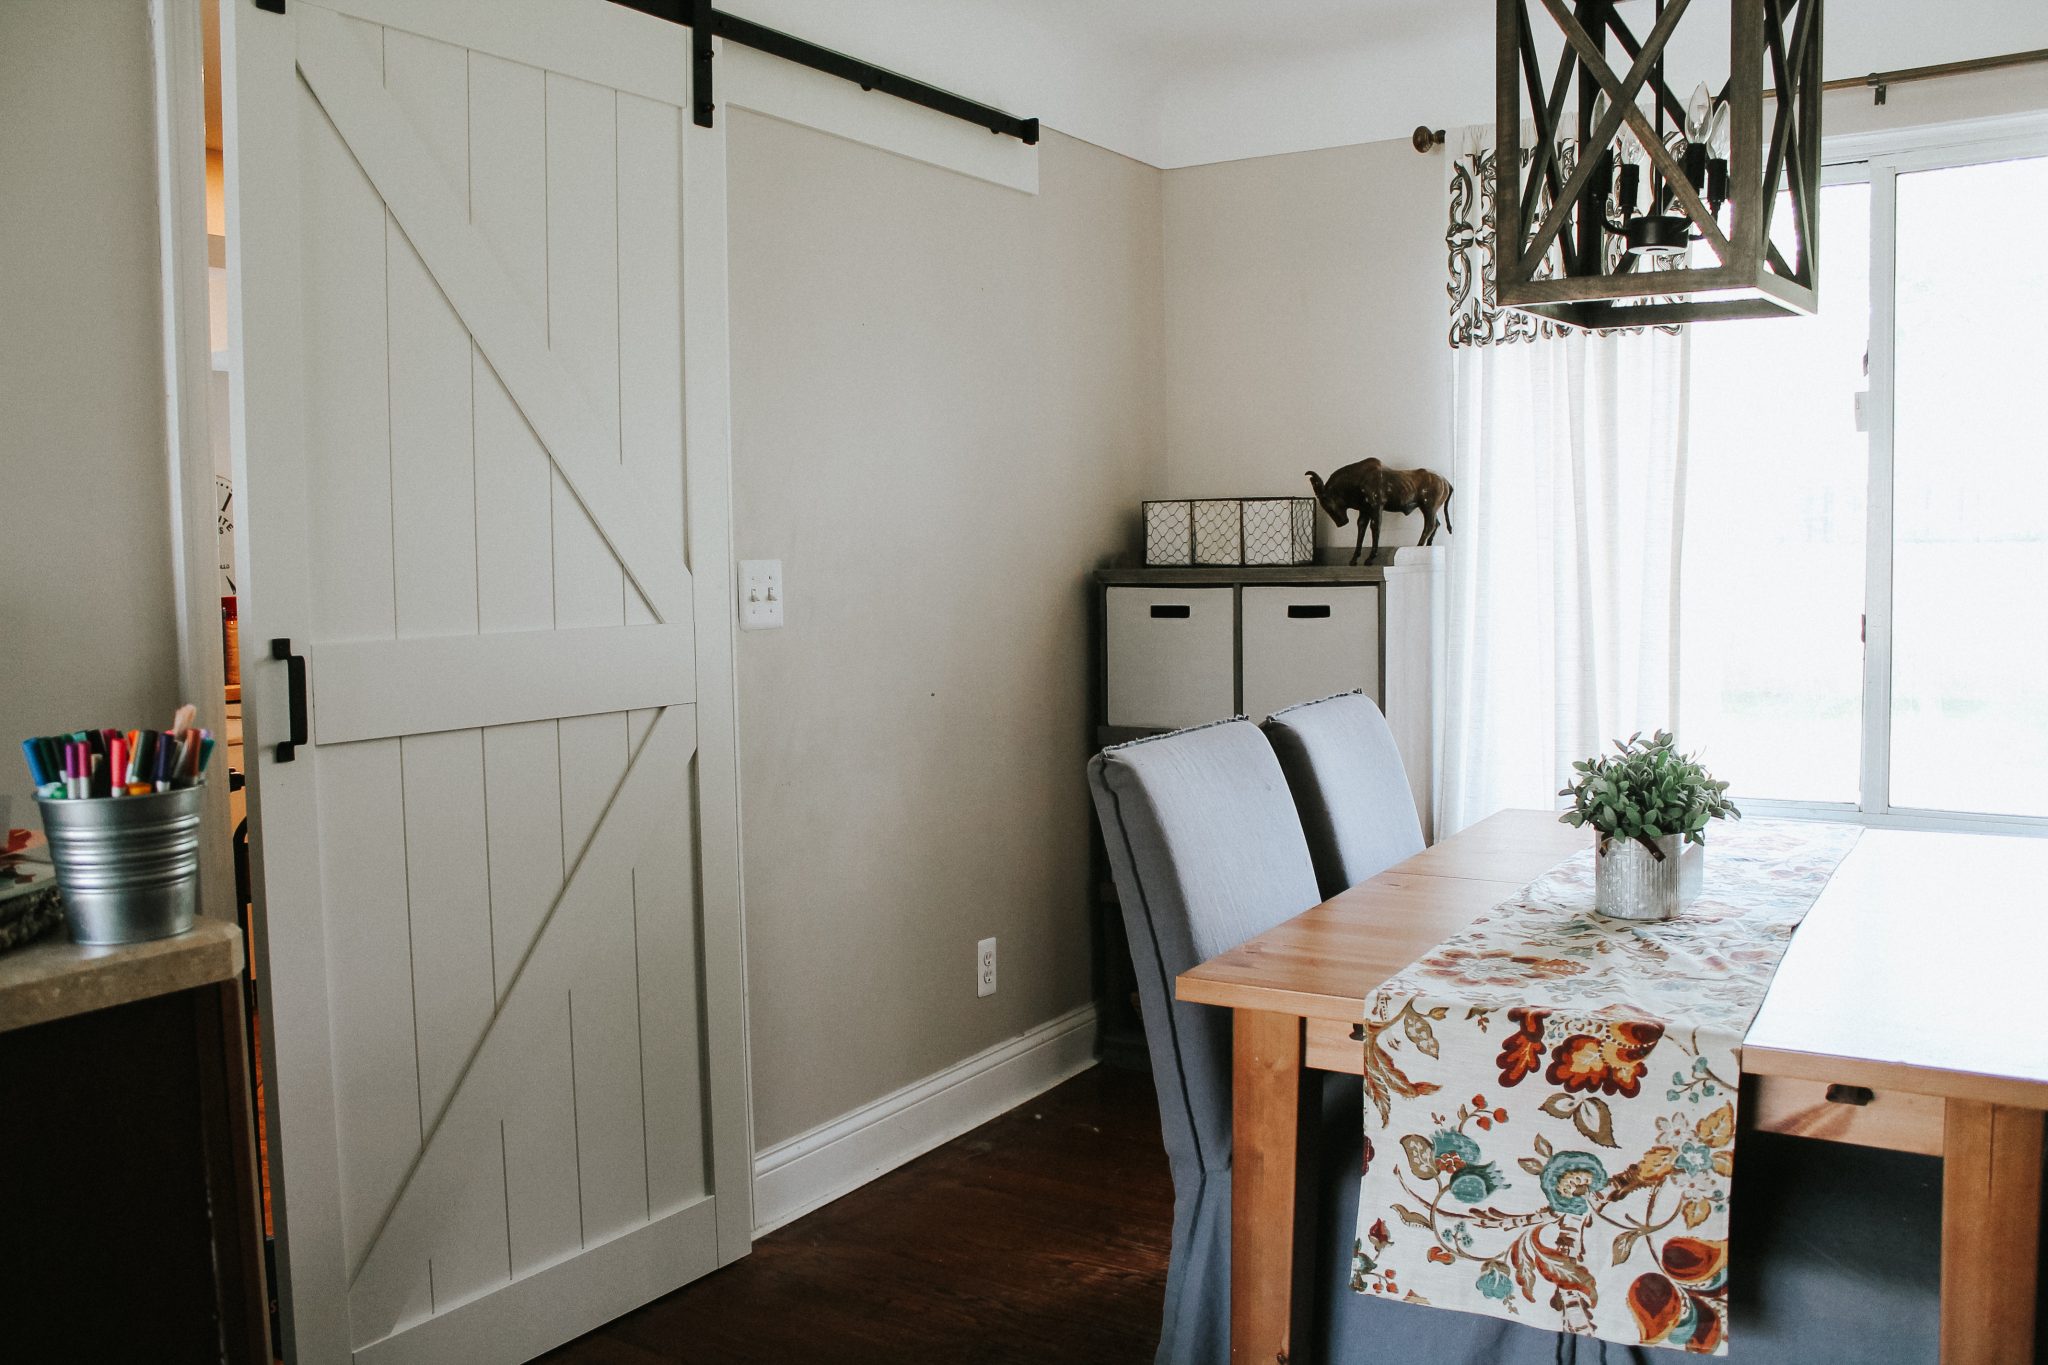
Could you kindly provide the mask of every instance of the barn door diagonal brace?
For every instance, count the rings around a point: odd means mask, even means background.
[[[712,7],[710,0],[611,0],[619,5],[694,29],[691,103],[695,123],[711,127],[714,109],[710,39],[714,36],[897,98],[1032,144],[1039,142],[1039,119],[1019,117]]]

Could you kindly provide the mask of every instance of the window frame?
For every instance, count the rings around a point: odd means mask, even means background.
[[[1872,827],[2048,836],[2048,817],[1962,812],[1895,806],[1890,799],[1893,597],[1897,248],[1897,185],[1898,175],[2026,158],[2048,158],[2048,111],[2036,113],[1823,138],[1823,184],[1869,183],[1871,195],[1869,374],[1865,407],[1868,442],[1864,601],[1864,636],[1859,793],[1856,803],[1757,799],[1743,801],[1745,810],[1759,815],[1840,820]]]

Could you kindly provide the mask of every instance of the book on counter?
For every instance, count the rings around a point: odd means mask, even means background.
[[[20,798],[0,797],[0,826],[5,828],[5,845],[0,847],[0,953],[39,937],[62,920],[62,907],[50,854],[34,803]]]

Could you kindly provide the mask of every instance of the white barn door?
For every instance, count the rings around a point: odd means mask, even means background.
[[[689,118],[689,31],[597,0],[285,0],[282,12],[224,0],[235,469],[245,572],[241,609],[272,1146],[287,1334],[301,1362],[521,1361],[746,1252],[751,1226],[730,630],[723,141]],[[302,742],[292,741],[295,672],[305,679]]]

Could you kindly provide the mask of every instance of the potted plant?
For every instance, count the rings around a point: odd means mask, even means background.
[[[1604,915],[1635,920],[1665,920],[1698,894],[1706,826],[1713,818],[1740,818],[1740,812],[1725,796],[1729,784],[1714,779],[1693,756],[1678,752],[1672,734],[1661,730],[1646,741],[1640,733],[1615,742],[1616,753],[1574,762],[1574,779],[1558,793],[1574,802],[1560,817],[1562,824],[1596,829],[1596,909]]]

